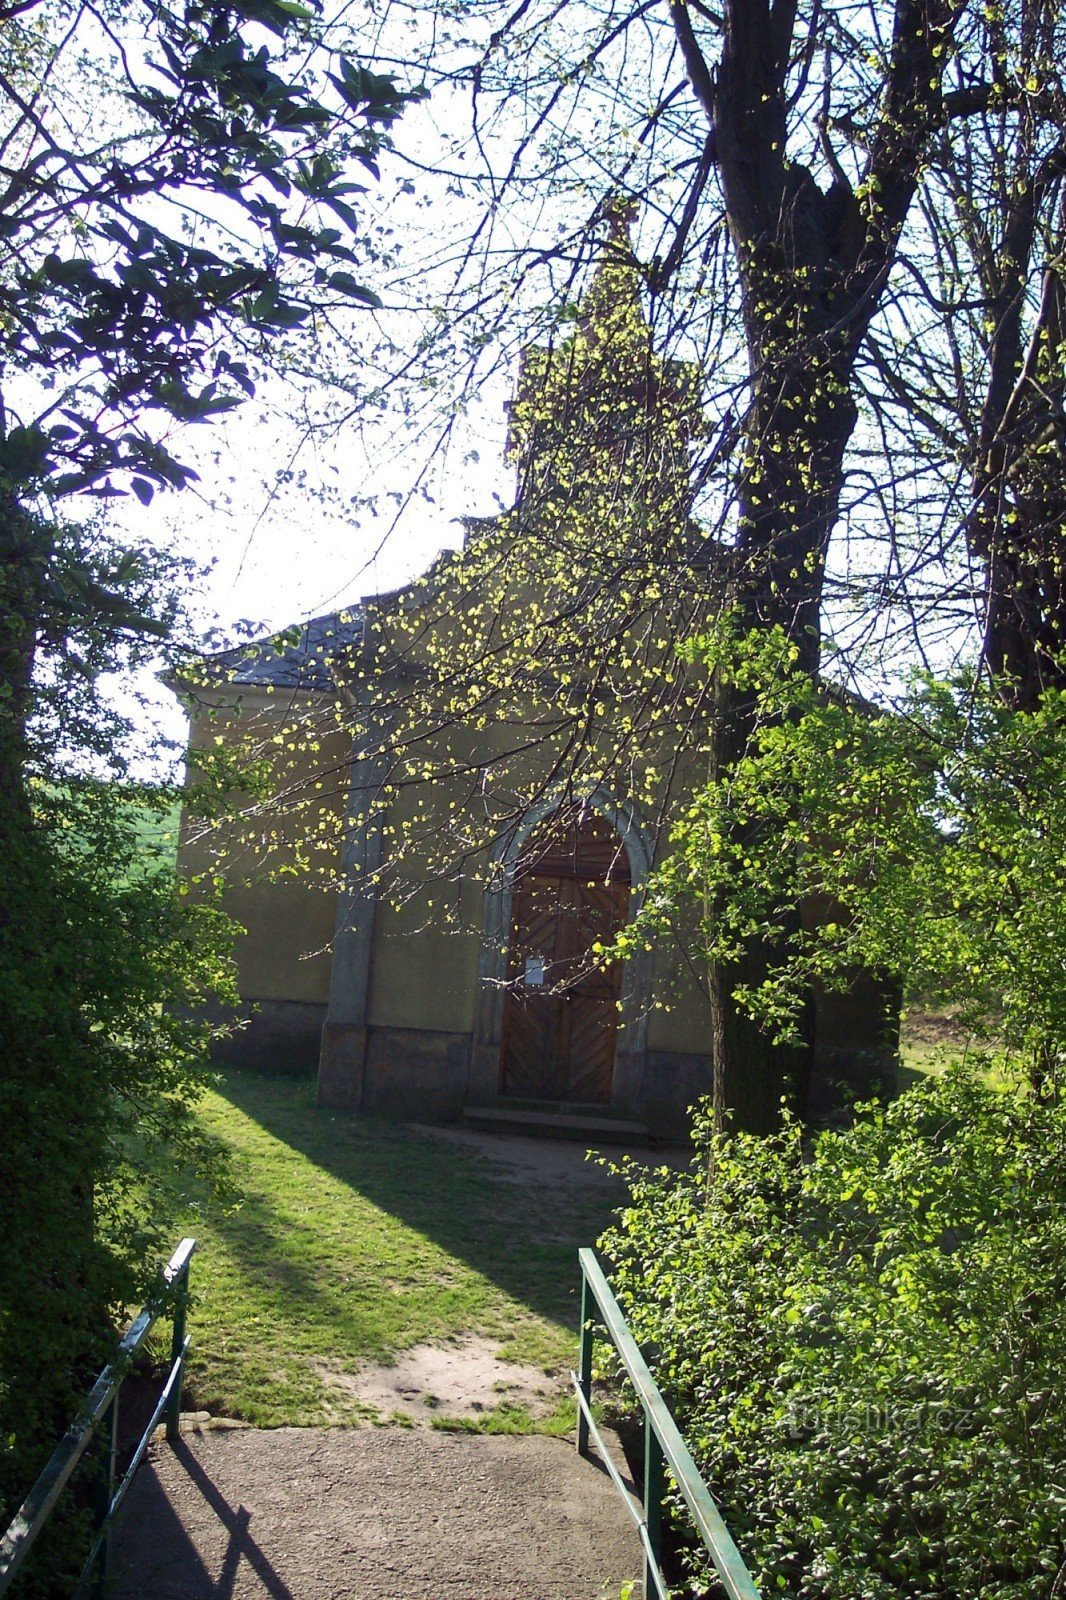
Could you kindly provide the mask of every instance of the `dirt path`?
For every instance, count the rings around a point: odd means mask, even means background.
[[[602,1466],[579,1458],[571,1442],[554,1438],[453,1434],[420,1429],[193,1429],[173,1449],[158,1441],[133,1486],[114,1536],[110,1600],[415,1600],[617,1600],[623,1582],[640,1574],[640,1553],[634,1527]]]

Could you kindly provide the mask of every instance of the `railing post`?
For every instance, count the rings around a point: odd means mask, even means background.
[[[171,1349],[171,1371],[176,1363],[181,1363],[167,1406],[166,1423],[166,1438],[171,1444],[179,1439],[183,1375],[183,1349],[185,1338],[186,1316],[189,1276],[189,1268],[187,1263],[178,1281],[173,1316],[173,1331]]]
[[[578,1377],[580,1391],[587,1405],[591,1403],[594,1331],[592,1314],[595,1301],[588,1283],[587,1277],[582,1266],[580,1342]],[[585,1412],[579,1407],[577,1430],[577,1446],[579,1455],[585,1458],[589,1453],[589,1425]]]
[[[761,1600],[754,1583],[641,1352],[593,1250],[583,1247],[579,1252],[582,1280],[582,1375],[573,1374],[575,1389],[582,1403],[585,1399],[584,1379],[591,1377],[591,1337],[586,1345],[586,1325],[594,1321],[598,1332],[612,1342],[645,1414],[644,1506],[642,1514],[632,1505],[627,1487],[605,1449],[604,1465],[637,1523],[645,1553],[645,1592],[648,1597],[664,1593],[660,1579],[664,1491],[667,1473],[685,1505],[714,1565],[728,1600]],[[598,1430],[593,1420],[588,1433],[599,1442]],[[579,1429],[579,1439],[589,1437]]]
[[[652,1568],[661,1568],[662,1530],[662,1507],[665,1479],[663,1450],[654,1429],[650,1415],[645,1410],[644,1495],[644,1519],[646,1524],[650,1554],[646,1558],[644,1582],[644,1595],[649,1599],[660,1591]]]
[[[110,1527],[110,1511],[114,1490],[117,1445],[119,1398],[122,1390],[119,1386],[101,1419],[98,1430],[100,1450],[96,1499],[95,1528],[101,1540],[92,1577],[90,1594],[93,1600],[105,1600],[109,1565]]]

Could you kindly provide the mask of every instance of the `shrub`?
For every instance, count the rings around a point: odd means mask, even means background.
[[[736,639],[728,622],[686,650],[750,700],[755,727],[743,758],[695,793],[671,829],[671,850],[651,877],[642,909],[618,941],[618,953],[629,954],[686,907],[697,915],[692,957],[722,966],[738,1006],[761,1028],[783,1040],[799,1041],[811,985],[844,990],[863,969],[956,1009],[965,1028],[1002,1049],[1037,1082],[1051,1081],[1066,1067],[1066,859],[1061,846],[1066,829],[1066,691],[1048,689],[1036,707],[1017,709],[980,675],[965,671],[946,681],[922,677],[888,710],[864,704],[799,671],[796,648],[777,629]],[[788,915],[800,905],[825,908],[817,918]],[[761,952],[760,962],[741,980],[744,959]]]
[[[1050,1595],[1066,1535],[1066,1403],[1060,1385],[1066,1346],[1066,1108],[1059,1099],[993,1089],[961,1070],[908,1091],[888,1108],[865,1107],[851,1129],[822,1133],[808,1151],[794,1121],[773,1138],[713,1133],[707,1118],[697,1128],[700,1158],[686,1175],[627,1168],[632,1200],[602,1245],[612,1260],[615,1291],[761,1589],[800,1600],[1039,1600]]]

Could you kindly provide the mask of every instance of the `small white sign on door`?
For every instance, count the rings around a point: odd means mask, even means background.
[[[525,957],[524,982],[526,987],[542,987],[545,981],[544,968],[544,958],[538,954]]]

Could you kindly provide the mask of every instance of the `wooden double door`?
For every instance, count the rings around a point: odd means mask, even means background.
[[[512,900],[507,989],[501,1043],[501,1092],[511,1096],[565,1102],[594,1103],[610,1101],[617,1031],[621,972],[620,962],[605,964],[597,957],[595,946],[608,946],[626,922],[630,889],[628,863],[618,836],[602,818],[592,816],[565,829],[548,824],[532,836],[517,863]]]

